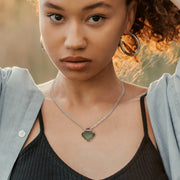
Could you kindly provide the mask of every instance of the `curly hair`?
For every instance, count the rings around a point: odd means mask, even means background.
[[[167,46],[170,42],[175,41],[180,41],[180,10],[169,0],[126,0],[126,4],[128,5],[133,1],[137,1],[137,9],[136,14],[135,21],[131,30],[131,34],[132,32],[145,42],[147,43],[153,40],[156,44],[156,48],[159,50],[164,50],[163,47]],[[128,51],[133,53],[136,49],[137,45],[131,37],[127,40],[128,44],[123,42],[124,46]],[[33,2],[36,6],[37,8],[38,0],[27,0]],[[160,44],[159,46],[157,45]]]
[[[180,39],[180,10],[169,0],[126,0],[126,4],[128,5],[133,1],[137,1],[137,10],[134,24],[131,30],[131,32],[135,34],[139,37],[146,41],[151,39],[157,42],[161,42],[163,41],[167,43],[171,41],[177,40],[178,42]],[[37,7],[38,1],[38,0],[27,0],[33,2]]]
[[[136,0],[137,2],[137,10],[136,15],[135,22],[131,30],[132,32],[144,40],[153,40],[157,42],[162,42],[168,43],[171,41],[179,41],[180,39],[180,10],[169,0]],[[127,5],[134,0],[128,0],[126,1]]]

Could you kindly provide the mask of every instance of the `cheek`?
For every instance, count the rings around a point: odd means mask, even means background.
[[[52,25],[47,21],[49,20],[46,20],[42,19],[40,26],[41,32],[43,39],[43,43],[46,50],[46,52],[50,58],[54,60],[57,59],[57,54],[59,46],[60,39],[58,37],[58,33],[57,35],[56,29],[52,28]]]
[[[89,28],[91,27],[85,25],[81,30],[83,35],[84,33],[88,40],[88,46],[87,51],[88,51],[93,54],[98,55],[99,55],[99,52],[104,52],[100,55],[110,58],[114,55],[115,51],[117,48],[120,38],[120,37],[123,32],[124,28],[125,16],[123,18],[121,13],[121,18],[116,18],[120,15],[119,14],[113,17],[116,17],[111,19],[107,21],[102,27],[96,28]],[[40,15],[40,30],[43,37],[43,39],[44,45],[50,58],[54,60],[55,61],[61,53],[65,52],[64,51],[65,32],[66,32],[68,27],[64,26],[60,28],[57,26],[52,25],[48,19],[48,18],[41,14]]]
[[[111,23],[108,23],[110,24],[101,28],[103,29],[98,29],[97,32],[90,33],[88,33],[93,35],[89,38],[90,40],[90,44],[91,44],[96,47],[97,50],[101,52],[104,52],[104,56],[107,52],[108,54],[108,56],[113,56],[118,46],[120,39],[121,34],[123,33],[124,27],[123,23],[120,22],[118,23],[115,21]],[[91,40],[93,40],[93,43],[91,43]]]
[[[40,33],[42,34],[44,45],[45,43],[45,46],[52,44],[52,42],[56,42],[55,41],[53,41],[57,39],[57,35],[56,30],[58,28],[54,28],[54,25],[53,27],[49,19],[49,18],[44,15],[40,13],[39,19]]]

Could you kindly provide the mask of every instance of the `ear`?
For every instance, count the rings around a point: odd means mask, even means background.
[[[138,1],[134,0],[128,5],[127,10],[126,25],[123,33],[125,34],[129,33],[129,32],[131,29],[134,23],[136,15],[137,7],[137,2]]]

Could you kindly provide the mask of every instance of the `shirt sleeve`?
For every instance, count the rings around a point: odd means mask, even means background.
[[[0,69],[0,144],[0,180],[5,180],[9,179],[12,168],[15,163],[19,153],[23,146],[31,130],[36,119],[43,102],[44,98],[43,94],[35,83],[31,75],[27,69],[16,67]],[[25,133],[24,137],[19,136],[19,133],[22,129]]]
[[[151,123],[159,151],[167,174],[170,179],[176,180],[180,179],[180,173],[179,169],[180,165],[180,60],[177,65],[176,72],[172,76],[168,74],[164,74],[160,79],[152,83],[149,88],[147,95],[147,106],[150,118]]]
[[[10,76],[12,70],[10,70],[12,69],[8,67],[3,69],[0,67],[0,95],[1,95],[3,88],[6,84],[6,83],[8,80]]]
[[[3,107],[3,98],[4,100],[3,94],[5,93],[6,85],[8,81],[12,71],[12,69],[8,67],[3,69],[1,67],[0,70],[0,116],[1,118],[1,114],[3,109],[2,105]]]

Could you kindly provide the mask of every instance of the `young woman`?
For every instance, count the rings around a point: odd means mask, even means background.
[[[145,96],[148,89],[120,81],[115,74],[112,62],[112,58],[119,44],[126,54],[133,55],[137,53],[133,50],[127,52],[126,44],[120,40],[123,34],[129,34],[137,41],[136,45],[139,49],[137,38],[132,33],[144,38],[151,38],[157,41],[167,41],[178,40],[179,34],[180,13],[176,6],[180,7],[179,0],[173,1],[175,5],[169,0],[148,1],[142,0],[75,0],[39,0],[39,12],[41,39],[44,50],[59,71],[55,80],[36,86],[27,70],[18,68],[6,68],[0,70],[0,168],[0,179],[23,180],[60,180],[101,179],[132,180],[171,179],[175,180],[180,179],[180,153],[179,149],[180,137],[180,115],[178,111],[180,104],[180,71],[179,64],[175,75],[171,77],[166,75],[158,81],[153,83],[147,93],[147,100]]]

